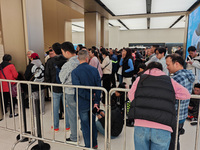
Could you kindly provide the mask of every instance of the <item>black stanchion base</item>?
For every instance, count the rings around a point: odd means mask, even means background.
[[[24,136],[23,140],[19,141],[22,142],[26,142],[30,139],[29,138],[25,138]],[[21,134],[17,135],[16,139],[18,140],[16,141],[20,140],[20,135]],[[25,132],[28,134],[31,134],[31,132],[29,131]]]
[[[50,150],[50,145],[46,143],[43,143],[41,148],[39,145],[40,144],[38,144],[31,148],[31,150]]]

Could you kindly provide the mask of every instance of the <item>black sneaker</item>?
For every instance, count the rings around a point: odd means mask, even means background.
[[[198,124],[197,120],[195,120],[191,122],[190,125],[197,125]]]
[[[72,144],[77,144],[77,142],[76,141],[72,141],[69,137],[68,139],[67,137],[66,142]]]
[[[183,135],[185,132],[184,128],[181,128],[179,131],[180,135]]]
[[[11,113],[9,116],[9,118],[12,118],[13,116]],[[13,117],[16,117],[18,116],[18,113],[13,115],[15,116]]]
[[[61,116],[63,115],[62,114],[59,114],[59,120],[63,120],[65,118]]]

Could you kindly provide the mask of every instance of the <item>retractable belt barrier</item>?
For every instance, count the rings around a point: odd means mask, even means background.
[[[50,146],[45,147],[45,143],[43,142],[55,143],[68,146],[73,148],[88,149],[92,148],[92,119],[90,119],[90,148],[87,148],[80,144],[80,135],[79,130],[80,132],[78,105],[79,100],[78,99],[78,90],[83,89],[90,90],[90,118],[92,118],[92,110],[93,108],[92,103],[93,99],[92,90],[99,90],[105,93],[105,131],[104,150],[111,150],[111,94],[116,91],[125,92],[124,96],[126,101],[127,97],[127,93],[129,89],[114,88],[109,91],[109,94],[104,88],[100,87],[83,86],[67,85],[55,84],[32,82],[26,81],[8,80],[0,79],[0,86],[2,106],[3,110],[2,110],[0,105],[0,111],[2,111],[3,115],[2,121],[0,121],[0,128],[13,133],[19,133],[19,140],[13,145],[12,149],[14,150],[15,146],[26,138],[28,138],[29,142],[26,148],[27,149],[38,139],[38,149],[49,149]],[[65,93],[65,88],[74,88],[76,92],[76,104],[77,112],[76,110],[77,119],[76,117],[77,123],[77,140],[76,144],[71,144],[66,141],[66,131],[62,140],[57,140],[55,137],[55,132],[56,131],[52,132],[52,138],[46,137],[45,134],[46,131],[44,127],[44,117],[42,113],[42,107],[41,103],[42,96],[41,92],[42,90],[42,86],[46,86],[50,87],[51,93],[51,113],[53,114],[53,92],[53,87],[61,87],[63,92]],[[8,84],[10,90],[9,94],[12,113],[11,119],[8,119],[8,115],[6,114],[5,101],[4,99],[5,95],[3,91],[3,82]],[[14,83],[17,85],[17,99],[19,119],[19,124],[16,123],[17,119],[15,118],[14,103],[11,90]],[[26,116],[26,113],[23,100],[23,94],[22,85],[27,85],[28,89],[28,98],[30,103],[29,116]],[[39,103],[36,102],[35,110],[36,109],[35,115],[33,108],[32,86],[38,86],[38,95]],[[197,124],[195,141],[195,145],[194,149],[197,150],[198,148],[199,131],[200,119],[200,105],[199,106],[198,119]],[[125,100],[124,109],[124,129],[126,128],[126,120],[127,104]],[[124,130],[124,140],[123,150],[126,150],[126,130]],[[198,100],[200,104],[200,100],[200,95],[191,95],[191,98]],[[52,124],[54,130],[54,115],[51,116]],[[64,128],[65,130],[66,124],[66,118],[64,114]],[[179,118],[179,113],[180,99],[179,101],[177,118]],[[65,107],[65,94],[63,95],[63,104]],[[176,140],[178,137],[178,130],[176,132]],[[26,131],[29,127],[30,131],[31,129],[30,133]],[[177,129],[178,129],[179,121],[177,121]],[[66,110],[64,106],[64,113],[65,115]],[[177,139],[176,144],[175,150],[177,149]]]
[[[12,149],[14,150],[15,146],[26,138],[28,138],[29,142],[26,148],[27,149],[38,139],[38,145],[33,149],[50,149],[49,145],[43,142],[56,143],[61,145],[65,145],[73,148],[88,149],[92,149],[92,119],[90,119],[90,148],[84,147],[84,144],[80,144],[80,137],[79,112],[78,107],[79,99],[78,90],[80,89],[89,90],[90,94],[90,112],[89,116],[92,118],[92,110],[93,108],[92,103],[94,95],[93,94],[93,90],[99,90],[105,93],[105,118],[108,118],[108,112],[110,108],[108,104],[108,95],[107,90],[101,87],[83,86],[67,85],[57,84],[53,84],[41,82],[42,83],[36,82],[22,81],[12,80],[8,80],[0,79],[2,106],[3,104],[3,119],[0,123],[0,129],[8,130],[14,133],[20,133],[20,139],[13,145]],[[54,111],[53,106],[54,108],[53,97],[53,87],[58,87],[62,88],[63,94],[63,106],[66,106],[65,99],[65,88],[71,88],[75,89],[76,108],[77,132],[77,142],[72,144],[66,140],[67,135],[65,131],[64,136],[62,140],[57,140],[55,135],[55,131],[51,133],[52,137],[50,139],[48,133],[46,133],[47,129],[45,128],[50,128],[50,125],[44,128],[44,120],[49,119],[43,116],[42,112],[42,88],[45,86],[50,87],[51,95],[51,105],[52,127],[54,130]],[[8,119],[5,106],[3,88],[2,84],[7,82],[9,86],[10,92],[8,92],[10,95],[10,102],[12,107],[13,117],[13,123]],[[19,121],[19,125],[16,124],[16,119],[14,116],[13,99],[12,97],[11,86],[15,84],[17,85],[17,97],[18,107]],[[25,109],[22,102],[23,96],[22,97],[23,91],[21,85],[27,85],[28,89],[28,96],[30,107],[28,115],[24,114],[23,108]],[[108,119],[105,119],[105,133],[104,148],[102,149],[108,150],[108,129]],[[37,85],[38,89],[38,101],[33,99],[33,95],[32,87]],[[66,107],[64,107],[64,131],[66,126],[66,116],[65,118]],[[13,124],[13,127],[8,126],[8,122],[9,123]],[[31,129],[30,134],[26,129]],[[25,116],[26,120],[23,120]]]
[[[124,129],[126,128],[127,109],[127,103],[126,98],[127,100],[127,94],[129,91],[129,89],[115,88],[114,88],[109,91],[109,105],[111,102],[111,95],[116,91],[121,92],[125,92],[124,97],[125,101],[124,108]],[[198,145],[199,133],[200,117],[200,95],[191,95],[191,98],[196,99],[198,101],[199,101],[198,119],[197,123],[196,132],[195,143],[194,150],[198,150]],[[109,143],[108,148],[110,150],[111,148],[111,109],[109,109],[108,124],[108,145]],[[178,132],[179,120],[177,120],[176,137],[175,146],[175,150],[177,150],[177,146]],[[126,150],[126,130],[124,130],[124,136],[123,150]],[[180,101],[179,99],[178,109],[177,118],[179,118],[180,110]]]

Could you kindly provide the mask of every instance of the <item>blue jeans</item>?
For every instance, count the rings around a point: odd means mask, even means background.
[[[85,146],[86,147],[88,147],[89,149],[90,145],[90,111],[88,110],[79,110],[79,114],[81,122],[81,127],[83,135]],[[97,130],[95,120],[95,115],[92,115],[92,140],[93,144],[92,142],[92,147],[96,146],[97,144]]]
[[[136,126],[135,128],[134,126],[134,136],[135,150],[168,150],[171,138],[171,133],[169,131],[158,129],[143,127]]]
[[[54,122],[54,129],[58,129],[59,127],[59,116],[60,102],[63,98],[63,93],[57,93],[53,92],[53,108]],[[66,128],[69,128],[70,127],[68,117],[66,114],[65,118],[66,116]]]
[[[65,98],[66,108],[67,115],[69,119],[70,128],[71,132],[70,137],[71,140],[76,142],[77,140],[77,116],[76,112],[77,114],[76,110],[77,111],[76,107],[75,96],[74,94],[65,94]]]
[[[123,81],[123,79],[122,75],[119,75],[118,73],[119,79],[119,83],[120,85]]]
[[[105,130],[99,120],[97,120],[96,123],[96,127],[97,129],[101,134],[105,136]],[[111,136],[111,139],[115,139],[117,137],[115,136]]]

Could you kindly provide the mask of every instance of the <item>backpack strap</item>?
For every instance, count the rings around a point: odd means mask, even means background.
[[[3,75],[5,79],[7,79],[3,71],[3,69],[1,65],[0,64],[0,68]]]
[[[102,71],[110,64],[110,60],[109,62],[103,69],[102,67]]]

